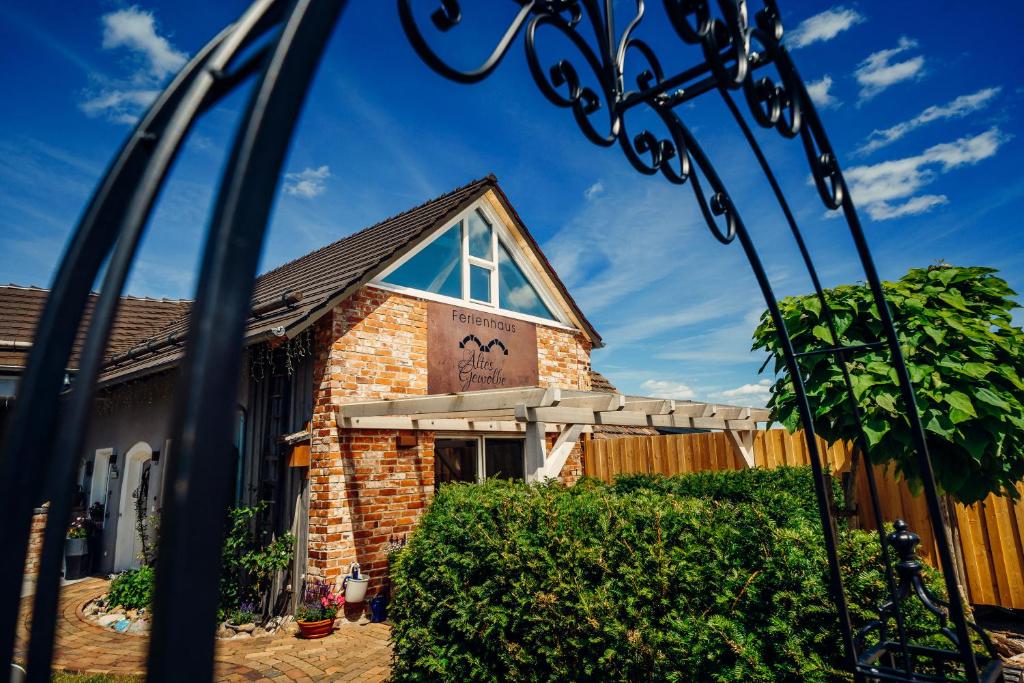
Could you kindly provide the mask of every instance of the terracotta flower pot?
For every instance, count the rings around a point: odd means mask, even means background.
[[[297,622],[302,637],[306,639],[316,639],[325,637],[331,634],[333,630],[334,619],[328,619],[314,622],[300,621]]]

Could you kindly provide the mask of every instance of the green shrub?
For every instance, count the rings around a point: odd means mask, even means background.
[[[122,606],[127,609],[150,608],[154,591],[154,569],[147,565],[134,570],[123,572],[113,579],[109,588],[107,603],[112,606]]]
[[[483,681],[826,681],[847,679],[840,671],[843,650],[827,583],[827,565],[816,514],[784,490],[787,482],[810,481],[808,475],[785,470],[777,475],[738,473],[711,477],[627,478],[609,487],[593,481],[570,488],[492,481],[479,485],[443,486],[393,570],[394,592],[391,610],[395,681],[458,680]],[[842,553],[859,594],[852,598],[854,615],[865,622],[885,594],[877,568],[877,546],[866,532],[846,532]],[[766,501],[753,484],[762,483]],[[784,501],[790,511],[776,509]]]

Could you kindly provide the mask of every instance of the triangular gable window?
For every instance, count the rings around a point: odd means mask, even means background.
[[[513,258],[503,241],[499,240],[498,259],[499,293],[499,306],[505,309],[544,318],[550,318],[554,317],[537,292]]]
[[[382,283],[469,301],[547,320],[558,320],[513,254],[505,239],[480,210],[472,210],[465,218],[441,233],[391,272],[380,278]]]
[[[461,229],[456,224],[440,235],[414,256],[385,278],[384,281],[396,285],[457,298],[462,298],[461,266],[462,248]]]

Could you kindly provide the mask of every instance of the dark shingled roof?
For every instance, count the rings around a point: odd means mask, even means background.
[[[9,342],[32,342],[49,290],[34,287],[0,286],[0,366],[24,368],[28,355],[26,346],[19,348]],[[122,298],[108,344],[108,356],[121,353],[187,313],[191,302],[180,300],[155,299],[127,296]],[[68,367],[71,371],[77,369],[86,329],[98,295],[91,293],[85,313],[82,328],[77,335]]]
[[[291,334],[303,329],[414,246],[419,240],[441,226],[492,188],[536,251],[537,256],[594,343],[600,346],[600,337],[583,315],[498,186],[495,176],[489,175],[351,235],[261,275],[255,283],[253,307],[280,300],[290,292],[302,294],[301,300],[288,306],[280,307],[262,316],[250,317],[245,334],[250,344],[272,336],[283,329]],[[109,366],[100,382],[106,384],[160,369],[176,361],[184,353],[180,337],[188,327],[188,316],[184,315],[170,325],[152,328],[151,352],[140,345],[140,355]],[[172,338],[176,343],[166,343]]]
[[[615,438],[629,436],[655,436],[659,434],[657,430],[650,427],[605,425],[594,425],[592,429],[592,438],[599,439]],[[592,369],[590,373],[592,391],[607,393],[620,393],[604,375]]]

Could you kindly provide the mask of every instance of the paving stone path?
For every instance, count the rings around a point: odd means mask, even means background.
[[[305,683],[324,681],[362,681],[382,683],[388,679],[391,651],[388,641],[390,630],[386,624],[341,623],[332,635],[319,640],[304,640],[291,635],[279,634],[244,640],[217,640],[216,681],[297,681]],[[109,582],[101,579],[90,579],[62,588],[53,667],[65,670],[89,673],[144,674],[148,637],[144,635],[120,634],[85,621],[81,610],[88,601],[106,592]],[[31,597],[22,601],[16,659],[23,660],[26,653],[26,628],[31,607]]]

